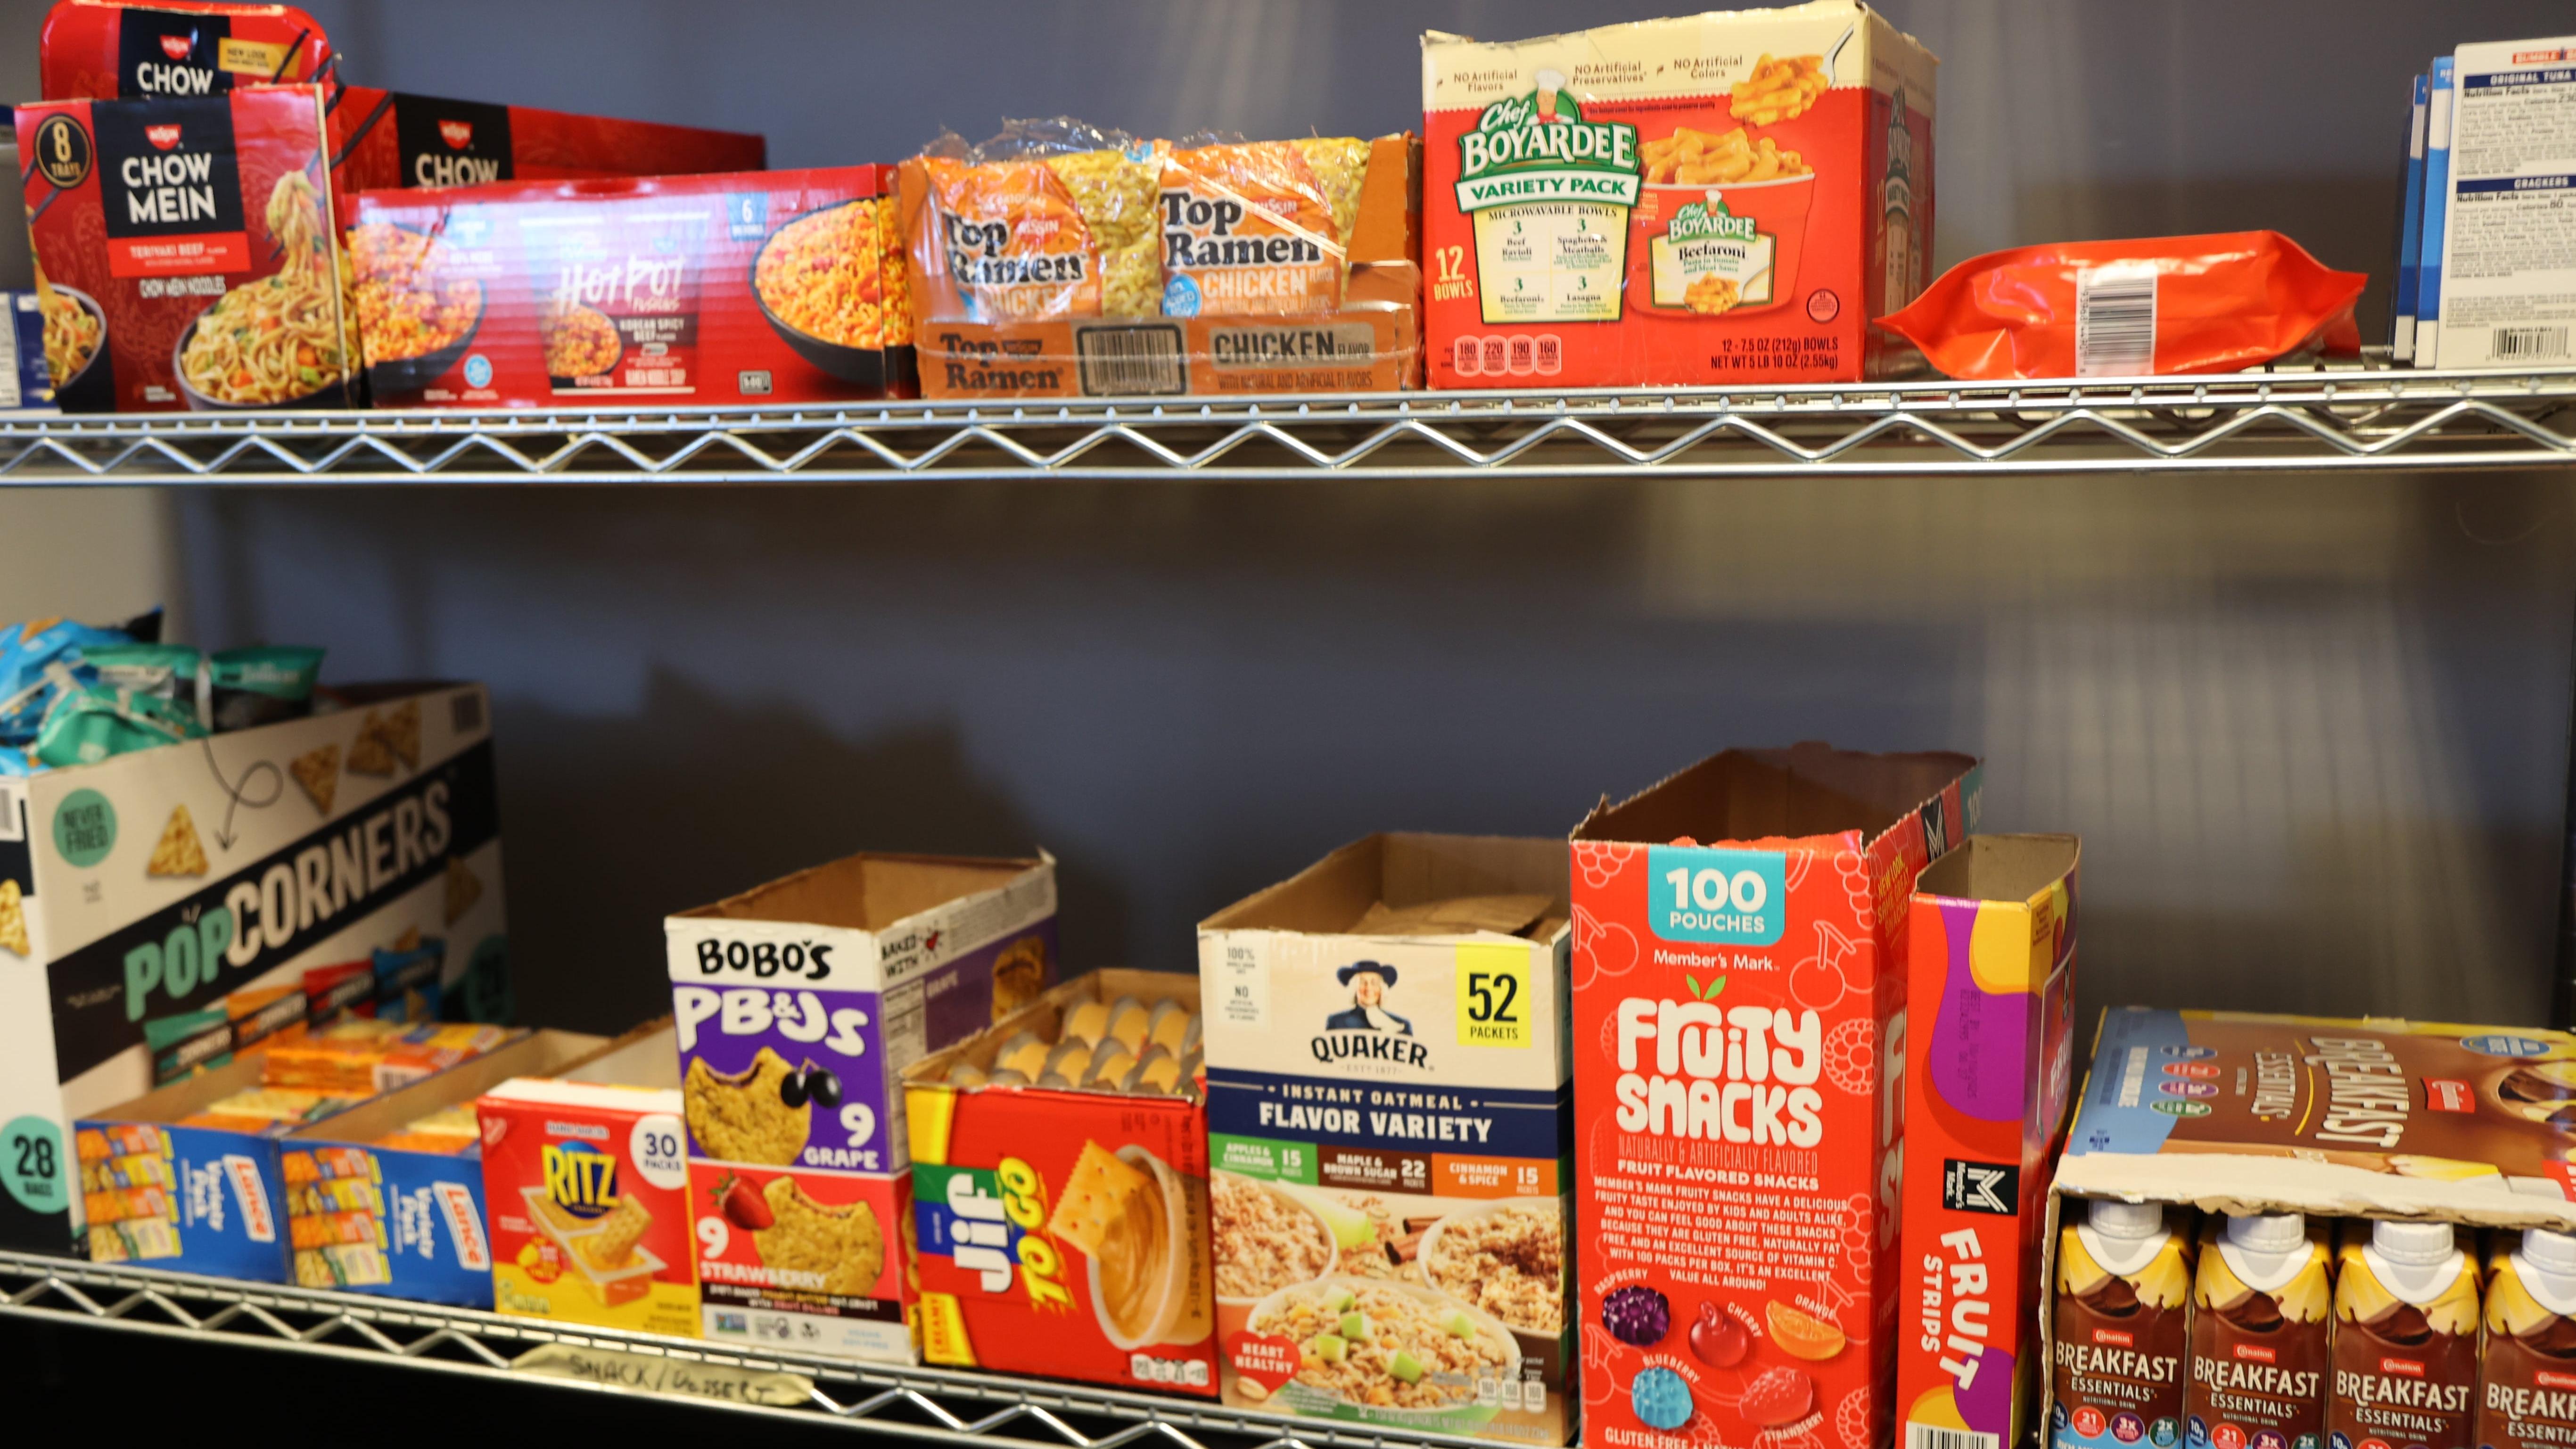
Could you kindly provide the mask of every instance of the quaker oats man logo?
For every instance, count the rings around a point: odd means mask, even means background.
[[[1380,962],[1363,960],[1338,968],[1336,979],[1353,991],[1353,1004],[1350,1009],[1329,1015],[1326,1030],[1371,1030],[1411,1036],[1414,1031],[1410,1020],[1384,1009],[1386,996],[1397,980],[1396,967]]]

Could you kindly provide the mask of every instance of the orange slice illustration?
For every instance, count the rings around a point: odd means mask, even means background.
[[[1847,1341],[1845,1333],[1832,1322],[1814,1316],[1774,1299],[1766,1304],[1766,1317],[1771,1337],[1788,1354],[1808,1361],[1820,1361],[1832,1358],[1843,1350]]]

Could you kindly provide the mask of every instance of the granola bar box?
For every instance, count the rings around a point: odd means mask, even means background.
[[[1573,834],[1575,1175],[1587,1435],[1634,1449],[1679,1449],[1691,1443],[1818,1442],[1859,1448],[1887,1443],[1902,1267],[1896,1258],[1902,1154],[1908,906],[1918,873],[1975,827],[1980,793],[1977,762],[1959,753],[1865,754],[1809,743],[1781,750],[1730,750],[1693,765],[1617,805],[1600,804]]]
[[[2040,1243],[2049,1168],[2059,1147],[2070,1099],[2079,842],[2064,835],[1979,835],[1920,873],[1910,908],[1905,1096],[1906,1158],[1898,1258],[1908,1282],[1898,1336],[1896,1403],[1901,1443],[1945,1443],[1944,1431],[1980,1435],[1997,1448],[2026,1442],[2049,1368],[2036,1351]]]
[[[1426,175],[1423,188],[1428,382],[1435,388],[1633,386],[1846,381],[1889,374],[1897,365],[1872,322],[1909,302],[1925,281],[1932,230],[1935,57],[1854,0],[1820,0],[1796,7],[1711,12],[1496,44],[1435,32],[1423,36]]]
[[[1066,981],[959,1046],[932,1054],[905,1070],[923,1358],[932,1364],[1044,1375],[1210,1397],[1218,1392],[1210,1271],[1206,1120],[1200,1097],[1199,981],[1191,975],[1112,969]]]
[[[922,1056],[972,1035],[1036,997],[1052,980],[1056,963],[1054,862],[1044,854],[1028,859],[857,854],[667,919],[666,932],[686,1113],[690,1190],[707,1337],[787,1346],[838,1356],[908,1361],[916,1355],[908,1311],[914,1297],[898,1237],[910,1218],[909,1151],[899,1073]]]
[[[529,1077],[504,1081],[478,1098],[484,1197],[489,1226],[494,1309],[501,1313],[683,1337],[697,1336],[699,1295],[693,1267],[688,1171],[678,1092],[666,1087],[625,1086]]]
[[[1201,922],[1199,936],[1215,1235],[1215,1295],[1225,1402],[1350,1422],[1552,1445],[1567,1441],[1575,1424],[1568,1260],[1567,859],[1561,842],[1414,834],[1372,835]]]

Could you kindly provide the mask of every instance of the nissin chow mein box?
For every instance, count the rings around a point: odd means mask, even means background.
[[[63,0],[47,14],[39,43],[40,91],[47,100],[210,96],[252,84],[321,82],[337,65],[330,41],[318,23],[303,10],[286,5],[206,3],[201,0],[162,0],[156,4],[130,4],[115,0]]]
[[[1975,828],[1981,788],[1977,762],[1959,753],[1865,755],[1809,743],[1785,750],[1728,750],[1617,805],[1601,804],[1572,834],[1575,1180],[1586,1439],[1644,1449],[1712,1443],[1810,1443],[1860,1449],[1888,1443],[1899,1287],[1912,1279],[1895,1257],[1901,1189],[1908,907],[1918,873]]]
[[[334,92],[328,104],[335,183],[343,197],[362,191],[622,176],[666,176],[764,170],[766,162],[765,140],[761,135],[611,118],[347,86]]]
[[[375,405],[467,408],[826,401],[887,396],[911,387],[911,327],[885,167],[859,166],[819,170],[533,182],[360,194],[350,245],[359,323]]]
[[[55,398],[64,411],[233,411],[349,405],[352,333],[344,328],[337,274],[339,239],[329,217],[321,92],[315,87],[259,86],[191,99],[49,101],[16,108],[16,127],[49,359],[59,359]]]
[[[1854,0],[1820,0],[1791,8],[1712,12],[1494,44],[1436,32],[1423,36],[1426,173],[1423,190],[1429,383],[1435,388],[1632,386],[1849,381],[1882,374],[1891,364],[1872,321],[1906,304],[1925,281],[1932,229],[1935,57]]]
[[[1919,875],[1911,905],[1905,1084],[1906,1172],[1902,1208],[1896,1407],[1901,1443],[2021,1445],[2050,1370],[2035,1344],[2047,1178],[2069,1108],[2079,846],[2071,835],[1974,836]]]

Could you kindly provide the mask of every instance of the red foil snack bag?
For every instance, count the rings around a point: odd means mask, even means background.
[[[2360,345],[2353,308],[2368,276],[2326,268],[2294,242],[2274,231],[2255,231],[2178,237],[2050,244],[1989,253],[1949,269],[1913,302],[1879,324],[1916,345],[1942,374],[1965,380],[2231,372],[2318,346],[2331,355],[2357,355]]]

